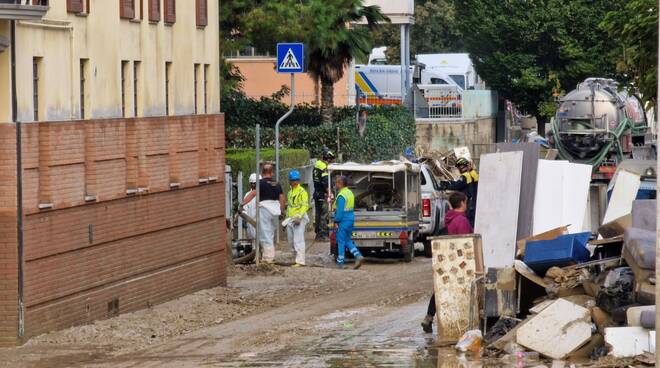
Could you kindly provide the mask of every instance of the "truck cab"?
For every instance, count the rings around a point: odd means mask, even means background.
[[[427,257],[431,257],[431,244],[427,237],[440,235],[441,231],[445,228],[444,220],[445,214],[449,209],[449,205],[444,193],[440,188],[438,183],[430,168],[426,165],[422,163],[420,173],[420,181],[422,204],[422,214],[418,241],[424,244],[424,253]]]

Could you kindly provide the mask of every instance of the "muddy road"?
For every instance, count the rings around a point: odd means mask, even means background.
[[[461,365],[452,350],[436,348],[434,335],[423,333],[419,325],[432,289],[429,258],[417,257],[412,263],[392,262],[369,263],[361,270],[340,270],[327,267],[331,261],[326,254],[328,245],[316,244],[310,249],[312,267],[294,268],[283,266],[259,268],[252,266],[231,266],[228,287],[207,290],[139,312],[122,315],[113,319],[40,336],[18,349],[0,349],[0,366],[15,367],[263,367],[277,366],[298,367],[378,367],[382,366],[413,367],[457,367]],[[281,260],[285,262],[290,255],[285,252]]]

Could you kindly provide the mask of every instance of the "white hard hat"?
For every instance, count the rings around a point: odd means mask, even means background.
[[[249,183],[252,184],[256,183],[257,181],[257,175],[254,173],[252,173],[249,178]]]

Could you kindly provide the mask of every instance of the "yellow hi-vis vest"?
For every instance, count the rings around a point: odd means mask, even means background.
[[[478,182],[479,180],[479,176],[476,170],[473,169],[469,172],[463,173],[462,176],[464,176],[466,179],[466,183],[469,184],[473,183],[474,182]]]
[[[289,191],[287,195],[287,217],[294,217],[298,215],[302,217],[306,214],[309,208],[309,199],[308,194],[304,188],[300,185],[298,185]]]
[[[314,168],[321,171],[322,172],[321,176],[323,177],[328,176],[328,172],[327,170],[328,164],[323,161],[319,159],[319,160],[316,161]]]
[[[354,201],[355,203],[354,195],[352,191],[346,187],[343,187],[339,192],[333,206],[333,209],[336,210],[337,204],[337,200],[339,197],[343,197],[345,202],[344,210],[347,211],[353,211],[354,209]]]

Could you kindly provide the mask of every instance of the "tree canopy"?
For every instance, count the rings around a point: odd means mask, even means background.
[[[500,95],[518,105],[522,110],[537,117],[541,124],[554,114],[555,98],[564,91],[572,89],[586,77],[616,77],[615,61],[618,45],[598,25],[608,12],[622,9],[620,2],[607,0],[512,0],[506,1],[454,0],[457,26],[462,35],[466,50],[471,54],[477,72],[492,89],[497,90]]]
[[[333,85],[343,77],[345,69],[354,58],[363,58],[370,53],[373,46],[370,32],[381,22],[388,21],[377,6],[363,6],[363,0],[282,0],[272,1],[250,0],[231,0],[223,3],[223,12],[236,12],[223,18],[221,22],[227,44],[226,49],[235,50],[249,45],[258,49],[273,52],[278,42],[304,42],[306,46],[306,68],[311,77],[321,84],[321,112],[325,122],[330,122],[332,118],[333,94]],[[357,27],[353,24],[366,20],[367,27]]]
[[[464,48],[462,37],[456,25],[455,12],[452,0],[415,0],[415,22],[410,29],[410,49],[412,55],[428,53],[462,52]],[[389,64],[398,64],[400,60],[400,30],[398,25],[386,25],[374,33],[374,44],[378,46],[388,46],[387,58]]]
[[[654,0],[632,0],[627,3],[623,9],[609,12],[601,24],[602,29],[606,30],[610,36],[620,44],[618,57],[617,70],[623,74],[625,81],[635,88],[641,93],[643,100],[657,107],[658,59],[658,2]]]

